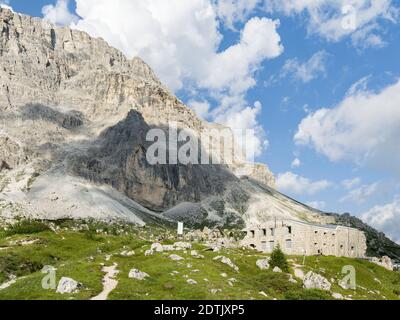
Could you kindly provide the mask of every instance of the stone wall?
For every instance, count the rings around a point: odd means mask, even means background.
[[[273,248],[279,244],[283,252],[289,255],[324,255],[341,256],[359,258],[365,257],[366,247],[366,239],[364,233],[356,229],[341,226],[331,225],[316,225],[294,220],[280,220],[276,221],[271,221],[258,225],[251,225],[246,228],[247,235],[242,242],[243,245],[252,247],[260,251],[268,253],[272,252]]]

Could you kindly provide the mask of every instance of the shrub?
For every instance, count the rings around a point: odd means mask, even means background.
[[[22,220],[15,224],[9,227],[10,228],[6,231],[6,235],[11,236],[9,235],[24,234],[33,234],[47,231],[51,230],[48,225],[42,222],[33,220]]]
[[[278,267],[283,271],[285,272],[289,272],[289,268],[288,263],[286,257],[282,251],[279,245],[277,246],[276,246],[271,255],[270,264],[271,268]]]
[[[290,300],[330,300],[333,298],[326,292],[321,290],[313,289],[310,289],[306,290],[292,290],[285,293],[285,299]]]

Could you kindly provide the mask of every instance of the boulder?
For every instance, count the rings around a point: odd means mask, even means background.
[[[272,271],[276,273],[282,273],[282,271],[279,267],[275,266]]]
[[[146,250],[144,254],[146,255],[144,256],[149,256],[154,254],[154,252],[151,248],[150,250]]]
[[[265,270],[269,269],[270,265],[269,264],[269,259],[260,259],[256,261],[256,265],[259,269],[264,270]]]
[[[129,273],[128,277],[131,278],[142,281],[142,280],[146,280],[144,279],[150,276],[147,273],[139,271],[138,269],[131,269]]]
[[[171,260],[178,261],[184,260],[184,258],[180,256],[175,254],[171,254],[169,257]]]
[[[190,243],[186,242],[177,242],[172,245],[176,248],[178,248],[184,250],[191,249],[192,247],[192,245]]]
[[[328,291],[331,289],[331,283],[324,277],[318,274],[311,271],[306,274],[306,275],[303,281],[303,287],[306,289],[318,289]]]
[[[239,268],[228,258],[224,256],[218,256],[213,259],[213,260],[217,260],[218,262],[218,260],[222,263],[227,265],[233,269],[237,272],[239,272]]]
[[[79,292],[79,290],[82,286],[82,284],[78,282],[71,278],[66,277],[62,277],[59,282],[57,288],[56,292],[62,294],[73,294]]]
[[[188,284],[192,285],[196,285],[197,283],[198,282],[192,279],[188,279],[187,282]]]
[[[156,252],[163,252],[163,246],[159,243],[153,243],[151,246],[151,250],[155,251]]]

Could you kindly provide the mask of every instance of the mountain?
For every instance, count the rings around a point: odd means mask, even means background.
[[[190,225],[217,225],[242,226],[248,222],[260,222],[273,218],[288,218],[318,223],[332,223],[341,219],[313,209],[274,190],[275,178],[264,164],[250,164],[236,151],[231,164],[200,165],[196,164],[148,164],[146,154],[151,144],[145,138],[150,129],[165,129],[169,123],[176,123],[178,131],[188,130],[203,146],[207,144],[210,155],[216,155],[223,159],[227,156],[219,151],[219,144],[202,141],[203,133],[209,130],[228,130],[223,126],[203,121],[189,108],[180,101],[161,83],[148,65],[139,58],[129,59],[101,39],[96,39],[83,32],[49,25],[44,21],[0,8],[0,121],[2,125],[0,132],[0,214],[3,219],[21,216],[45,219],[76,218],[95,218],[101,220],[122,219],[139,224],[152,223],[165,223],[180,220]]]

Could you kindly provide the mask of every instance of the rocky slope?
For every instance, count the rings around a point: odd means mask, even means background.
[[[51,26],[38,19],[14,13],[6,9],[0,9],[0,140],[0,205],[2,218],[22,215],[54,219],[67,217],[108,219],[121,218],[138,223],[184,220],[192,224],[242,225],[248,221],[257,222],[277,216],[323,223],[334,219],[274,191],[274,176],[264,164],[248,164],[236,147],[232,145],[233,162],[228,165],[150,165],[146,160],[146,152],[150,146],[145,137],[150,128],[164,128],[171,122],[176,123],[179,130],[190,130],[196,139],[209,129],[226,129],[221,126],[202,121],[162,85],[153,72],[140,58],[129,59],[101,39],[94,39],[84,32]],[[215,153],[223,159],[225,155],[218,152],[219,146],[212,142],[207,146],[211,156]]]

